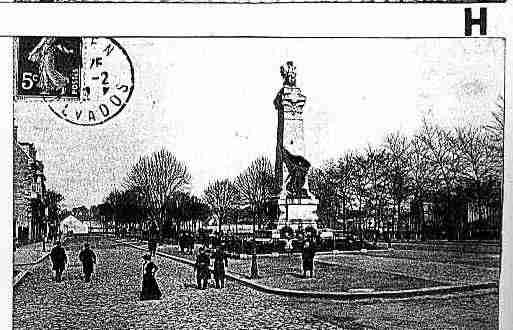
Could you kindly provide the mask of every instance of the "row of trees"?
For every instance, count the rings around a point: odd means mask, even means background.
[[[117,233],[120,227],[137,227],[148,230],[152,222],[158,229],[161,238],[169,237],[181,230],[183,225],[195,226],[197,222],[204,222],[209,216],[208,206],[199,198],[190,194],[187,190],[191,177],[190,173],[185,163],[178,160],[173,153],[163,149],[148,156],[141,157],[133,166],[124,180],[122,190],[115,189],[108,194],[103,203],[92,207],[91,210],[95,218],[113,223]]]
[[[504,124],[504,100],[500,98],[490,124],[483,126],[472,125],[448,127],[437,124],[431,119],[425,118],[417,132],[411,136],[396,132],[388,134],[380,145],[368,145],[365,149],[347,152],[337,159],[326,162],[321,168],[313,169],[309,176],[309,186],[320,202],[318,213],[322,225],[336,228],[341,221],[342,228],[362,235],[367,232],[385,234],[386,238],[397,238],[414,233],[414,238],[426,238],[428,232],[456,239],[466,238],[470,233],[467,220],[468,206],[477,211],[477,223],[488,221],[488,208],[501,209]],[[124,180],[123,189],[111,191],[103,204],[92,207],[92,213],[100,218],[113,220],[114,224],[145,224],[157,222],[162,237],[180,229],[183,223],[202,223],[213,218],[221,229],[221,224],[250,221],[255,226],[260,226],[277,217],[273,199],[276,193],[273,165],[267,157],[260,157],[234,178],[221,178],[210,182],[200,198],[187,192],[191,176],[186,164],[178,160],[172,152],[161,150],[150,155],[141,157]]]
[[[341,220],[343,228],[355,230],[361,235],[367,231],[378,232],[397,238],[413,233],[418,238],[425,238],[428,231],[445,237],[458,239],[467,238],[471,232],[465,220],[467,216],[466,207],[473,204],[478,213],[478,221],[483,222],[487,208],[501,209],[501,196],[503,161],[504,99],[500,99],[491,124],[484,126],[469,125],[456,127],[444,127],[427,118],[423,120],[421,127],[413,136],[406,136],[399,132],[386,135],[382,144],[376,146],[368,145],[365,150],[347,152],[337,159],[327,162],[319,169],[314,169],[310,176],[310,187],[321,203],[318,212],[325,225],[333,227]],[[426,204],[431,205],[433,215],[438,216],[437,221],[427,223],[425,216]]]
[[[232,223],[240,220],[241,211],[244,210],[244,215],[249,215],[252,221],[254,231],[257,224],[259,228],[272,213],[272,200],[275,193],[274,188],[274,172],[273,167],[269,159],[265,157],[260,157],[255,160],[233,180],[226,178],[222,179],[218,179],[209,183],[203,194],[205,200],[217,221],[219,228],[221,232],[221,225],[225,223]],[[243,222],[248,219],[242,219]]]
[[[190,227],[196,228],[197,223],[205,223],[212,218],[218,223],[220,232],[222,224],[235,222],[241,215],[241,209],[245,219],[249,216],[254,219],[254,223],[260,226],[269,213],[274,184],[273,168],[268,158],[261,157],[252,162],[242,173],[233,180],[227,179],[220,179],[210,182],[204,191],[201,197],[194,196],[187,191],[191,176],[186,164],[178,160],[172,152],[162,150],[147,156],[141,157],[128,174],[124,181],[122,190],[112,190],[102,204],[91,206],[90,213],[97,219],[113,223],[117,231],[119,227],[137,225],[143,228],[149,228],[149,223],[156,222],[160,231],[161,237],[171,236],[170,232],[180,232],[184,223],[191,224]]]
[[[233,180],[226,178],[217,180],[210,182],[203,194],[204,198],[217,221],[219,228],[218,230],[221,234],[221,225],[231,220],[239,222],[239,217],[242,210],[251,217],[253,229],[253,249],[251,267],[251,278],[258,278],[258,269],[256,257],[255,233],[257,225],[261,226],[265,219],[269,219],[269,216],[272,212],[272,201],[275,190],[274,169],[269,159],[265,157],[260,157],[255,160]]]

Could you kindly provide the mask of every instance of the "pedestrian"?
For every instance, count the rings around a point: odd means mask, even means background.
[[[309,271],[310,273],[310,277],[313,277],[313,260],[315,255],[315,251],[310,241],[307,240],[304,242],[302,254],[303,268],[303,275],[306,279],[306,272]]]
[[[150,237],[148,241],[148,248],[150,256],[155,257],[156,255],[157,244],[157,240],[153,237]]]
[[[86,282],[90,282],[91,278],[91,274],[93,273],[94,269],[94,264],[96,264],[96,256],[94,252],[90,249],[90,247],[89,243],[85,243],[84,245],[84,249],[80,252],[79,256],[79,260],[81,261],[83,265],[84,281]]]
[[[162,295],[156,280],[155,274],[158,268],[151,260],[151,255],[147,254],[143,256],[144,263],[143,261],[143,272],[142,289],[140,295],[140,300],[159,300]]]
[[[66,262],[67,262],[67,258],[65,250],[61,245],[61,241],[57,241],[55,245],[52,249],[50,255],[51,260],[53,265],[53,271],[55,271],[55,278],[56,282],[61,282],[62,280],[62,274],[65,268]]]
[[[216,285],[216,288],[224,288],[225,272],[225,266],[228,267],[228,262],[227,255],[224,251],[223,245],[219,245],[216,250],[214,254],[214,277]]]
[[[185,232],[182,239],[182,249],[184,252],[185,253],[189,253],[190,251],[189,247],[190,237],[188,232]]]
[[[289,257],[290,258],[292,257],[293,247],[292,243],[292,239],[289,237],[286,238],[285,246],[285,250]]]
[[[195,241],[194,235],[195,234],[191,233],[189,235],[188,243],[187,241],[188,245],[189,253],[193,253],[194,249],[194,245]]]
[[[178,238],[178,244],[180,251],[180,252],[184,252],[184,235],[183,233],[179,233]]]
[[[199,250],[199,254],[197,256],[195,266],[197,274],[196,273],[197,280],[197,284],[199,289],[207,289],[208,285],[208,282],[210,278],[210,256],[206,253],[206,249],[203,245]]]

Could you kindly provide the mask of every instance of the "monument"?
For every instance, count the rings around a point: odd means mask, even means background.
[[[285,226],[295,229],[310,226],[317,228],[317,209],[319,202],[309,190],[308,185],[308,172],[311,165],[305,157],[305,150],[303,116],[303,109],[306,99],[300,88],[296,87],[296,69],[292,61],[288,61],[281,69],[281,75],[283,79],[283,85],[274,100],[274,105],[278,115],[276,156],[275,167],[276,189],[279,193],[277,200],[279,210],[276,225],[278,230]]]

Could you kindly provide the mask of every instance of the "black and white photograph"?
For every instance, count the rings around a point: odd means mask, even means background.
[[[499,329],[499,291],[503,230],[506,39],[495,37],[466,38],[182,37],[50,37],[24,36],[13,38],[13,162],[12,231],[13,259],[12,329]]]

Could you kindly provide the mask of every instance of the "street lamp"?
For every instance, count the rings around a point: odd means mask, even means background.
[[[49,209],[50,208],[46,207],[44,209],[45,227],[44,225],[45,231],[43,235],[43,251],[46,251],[46,242],[48,234],[48,224],[49,216],[48,218],[49,213]]]
[[[254,209],[253,211],[253,224],[252,222],[253,230],[252,246],[251,267],[251,277],[252,279],[256,279],[259,277],[258,272],[257,256],[256,251],[256,225],[255,227],[256,221],[256,213]],[[251,207],[253,208],[253,204]]]

